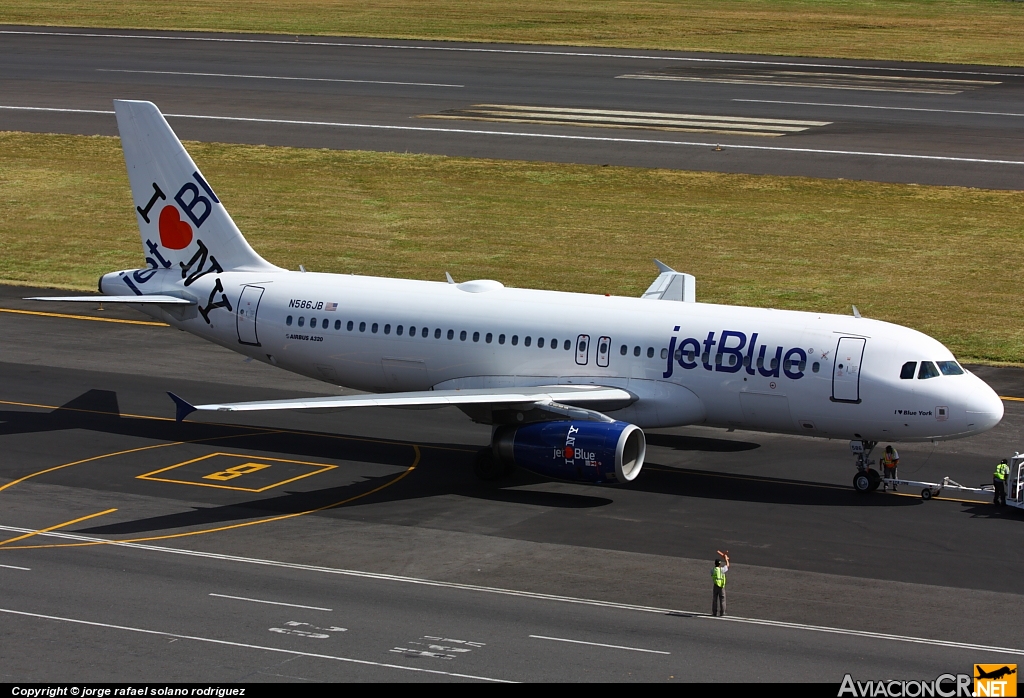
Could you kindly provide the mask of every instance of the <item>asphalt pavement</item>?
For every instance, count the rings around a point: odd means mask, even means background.
[[[439,154],[478,157],[805,176],[1012,189],[1024,187],[1024,68],[856,61],[560,47],[397,41],[364,39],[68,29],[2,26],[0,32],[0,130],[116,135],[111,99],[145,99],[157,103],[181,138],[210,141]]]
[[[340,390],[241,357],[164,326],[125,310],[20,301],[42,289],[2,287],[0,295],[0,559],[5,627],[18,642],[6,643],[2,680],[673,680],[803,680],[837,682],[843,678],[933,678],[942,672],[969,672],[971,662],[1016,661],[1023,652],[1019,637],[1024,517],[978,501],[941,498],[925,503],[915,491],[857,496],[849,485],[855,468],[846,443],[695,427],[651,431],[645,472],[630,486],[601,487],[549,481],[521,472],[498,484],[479,483],[472,474],[472,456],[490,434],[455,410],[355,410],[322,414],[204,417],[177,425],[166,389],[196,400],[233,400],[323,394]],[[1009,400],[1003,423],[986,435],[963,441],[900,446],[903,477],[985,482],[995,461],[1020,448],[1024,409]],[[710,619],[710,565],[716,549],[730,550],[729,621]],[[1003,395],[1024,395],[1019,369],[984,369]]]

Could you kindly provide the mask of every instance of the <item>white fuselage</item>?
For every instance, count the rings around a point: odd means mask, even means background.
[[[949,350],[931,337],[899,325],[851,316],[510,288],[493,281],[473,281],[460,284],[288,271],[218,273],[223,290],[214,293],[214,274],[201,276],[186,288],[179,272],[162,270],[142,274],[141,291],[190,297],[203,309],[222,297],[229,303],[202,313],[194,306],[181,309],[146,306],[145,311],[179,328],[266,363],[338,385],[374,392],[588,383],[624,388],[639,398],[631,406],[607,414],[644,428],[695,424],[870,441],[916,441],[963,437],[993,428],[1004,414],[999,397],[974,374],[900,378],[905,363],[955,361]],[[101,292],[122,295],[131,272],[104,276]]]

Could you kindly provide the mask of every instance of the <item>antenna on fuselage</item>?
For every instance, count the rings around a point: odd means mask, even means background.
[[[861,318],[862,316],[856,305],[852,305],[852,311],[855,318]]]
[[[455,282],[449,272],[446,271],[445,274],[447,281],[447,283],[451,284],[455,284]]]

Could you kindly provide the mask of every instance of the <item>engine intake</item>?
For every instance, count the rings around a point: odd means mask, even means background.
[[[501,462],[513,464],[540,475],[565,480],[595,483],[619,482],[626,483],[635,479],[641,470],[646,452],[645,436],[639,427],[625,422],[551,421],[515,426],[500,426],[494,436],[493,445],[495,456]]]

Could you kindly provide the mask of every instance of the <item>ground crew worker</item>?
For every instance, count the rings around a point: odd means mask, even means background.
[[[729,568],[729,557],[727,552],[715,551],[724,558],[724,564],[722,559],[716,559],[712,570],[713,588],[712,616],[726,615],[726,574]],[[721,612],[719,615],[719,603]]]
[[[1009,467],[1006,459],[1002,459],[995,469],[993,477],[993,482],[995,490],[994,503],[997,506],[1005,506],[1006,502],[1006,486],[1009,473]]]
[[[890,445],[886,446],[882,460],[883,472],[883,478],[897,479],[897,468],[899,460],[899,453]],[[897,486],[894,482],[892,490],[897,491]],[[883,485],[883,491],[887,490],[887,483]]]

